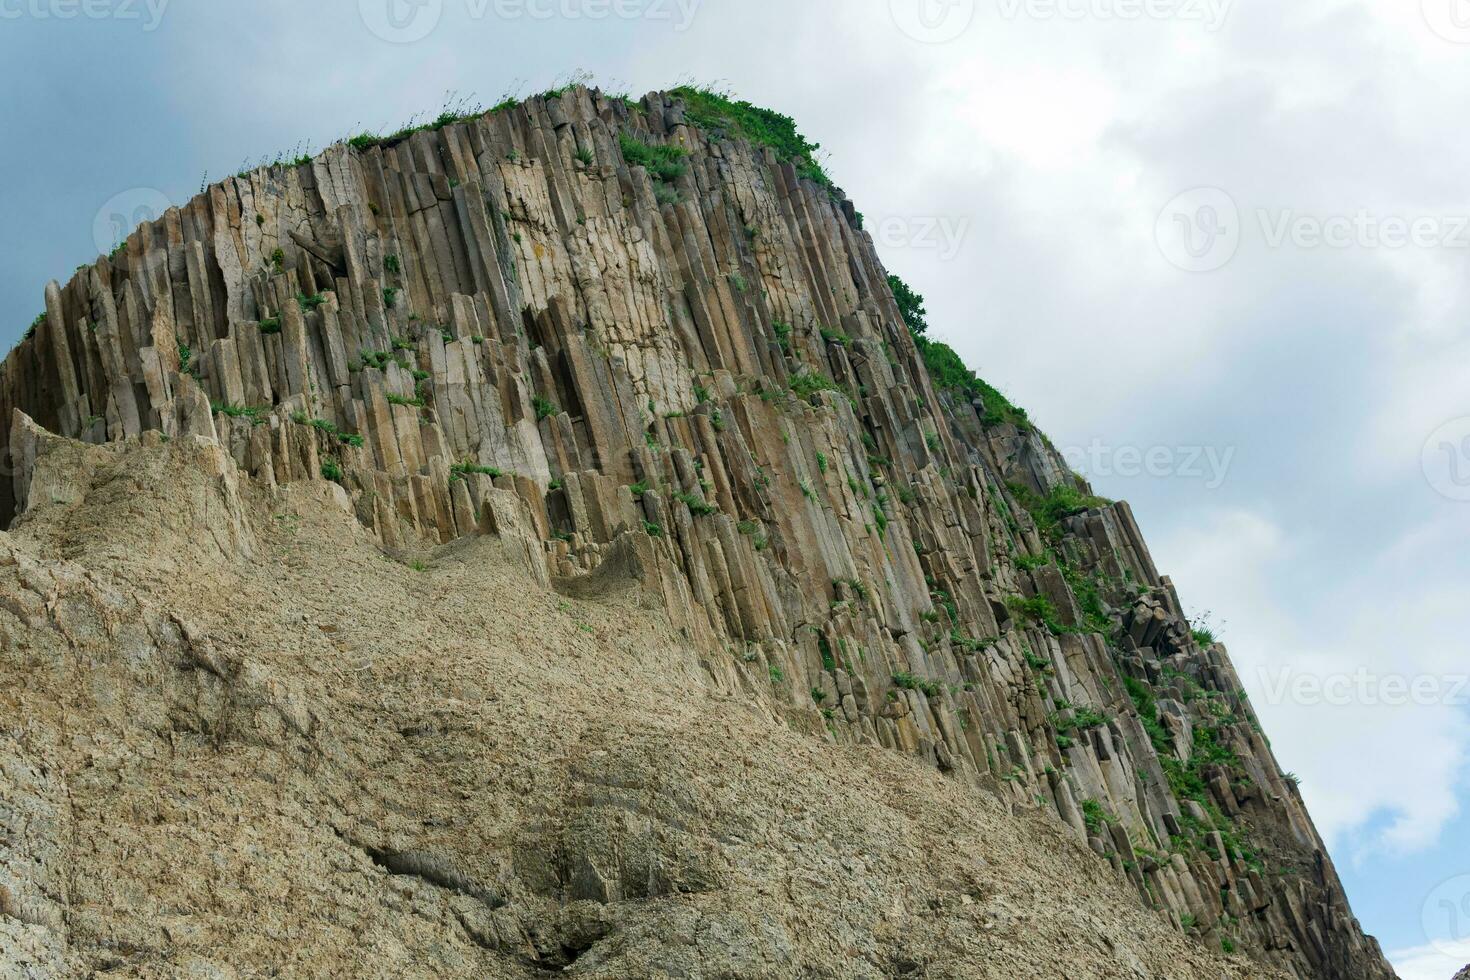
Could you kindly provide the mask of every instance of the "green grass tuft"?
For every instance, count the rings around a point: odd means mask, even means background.
[[[684,100],[687,120],[693,125],[713,135],[745,139],[755,144],[770,148],[782,162],[795,163],[799,175],[828,188],[832,187],[832,180],[816,157],[821,145],[811,142],[798,131],[792,117],[733,98],[727,93],[708,87],[687,85],[673,90],[673,94]]]

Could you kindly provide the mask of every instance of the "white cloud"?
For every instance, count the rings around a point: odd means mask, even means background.
[[[1402,980],[1452,980],[1456,973],[1470,963],[1470,941],[1447,943],[1389,952],[1388,958]]]
[[[1359,860],[1380,850],[1402,854],[1433,847],[1444,827],[1461,811],[1456,792],[1470,742],[1470,703],[1470,693],[1456,680],[1470,670],[1457,623],[1463,611],[1467,582],[1429,586],[1401,574],[1435,538],[1431,531],[1415,528],[1358,569],[1338,569],[1321,593],[1291,583],[1297,570],[1312,565],[1311,546],[1260,513],[1236,509],[1195,513],[1188,524],[1155,539],[1154,556],[1162,570],[1171,573],[1185,603],[1206,603],[1222,629],[1233,659],[1284,767],[1299,773],[1310,810],[1330,848],[1352,841],[1359,850],[1346,856]],[[1407,686],[1423,682],[1428,704],[1396,692],[1399,679]],[[1371,824],[1383,825],[1364,841],[1355,836]]]

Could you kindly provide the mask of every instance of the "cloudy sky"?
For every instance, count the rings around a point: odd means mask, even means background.
[[[1470,206],[1464,162],[1470,158],[1470,4],[1463,0],[670,0],[282,0],[231,5],[201,0],[0,0],[0,255],[0,344],[8,348],[42,307],[42,287],[113,243],[116,228],[260,157],[437,112],[450,90],[490,103],[589,71],[603,87],[638,93],[686,81],[724,82],[745,98],[789,111],[830,154],[829,168],[865,213],[885,261],[927,297],[934,330],[1036,418],[1103,494],[1132,500],[1161,566],[1227,642],[1286,768],[1295,771],[1367,929],[1380,936],[1408,980],[1444,980],[1470,958],[1470,695],[1465,684],[1470,583]]]

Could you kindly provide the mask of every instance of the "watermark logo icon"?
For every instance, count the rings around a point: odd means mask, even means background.
[[[1156,221],[1155,236],[1160,251],[1170,263],[1183,270],[1193,272],[1207,272],[1222,268],[1233,258],[1239,247],[1242,232],[1239,210],[1231,195],[1219,188],[1202,187],[1187,191],[1175,197],[1161,211]]]
[[[1458,501],[1470,501],[1470,417],[1463,417],[1448,422],[1433,433],[1423,446],[1422,463],[1426,478],[1433,489],[1446,498]]]
[[[133,188],[115,195],[104,203],[95,216],[93,227],[93,242],[99,253],[111,253],[141,224],[157,220],[172,206],[172,202],[160,191],[154,188]]]
[[[966,32],[973,22],[976,14],[976,0],[889,0],[891,17],[899,29],[910,38],[921,43],[938,44],[955,40]]]
[[[1470,44],[1470,0],[1421,0],[1421,8],[1424,19],[1434,33],[1447,41],[1460,44]]]
[[[1427,897],[1422,909],[1422,924],[1426,937],[1437,951],[1450,955],[1463,955],[1467,943],[1470,943],[1470,875],[1461,875],[1439,884]]]
[[[359,0],[359,13],[364,24],[372,34],[385,41],[397,44],[413,43],[424,38],[436,28],[443,14],[443,0]]]

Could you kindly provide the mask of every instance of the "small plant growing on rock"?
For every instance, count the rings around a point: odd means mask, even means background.
[[[674,499],[684,503],[694,516],[708,516],[719,512],[717,507],[702,500],[696,495],[681,491],[673,494]]]
[[[778,345],[783,352],[790,354],[790,340],[792,332],[792,327],[788,324],[778,319],[772,321],[772,328],[777,340]]]
[[[830,378],[813,371],[805,371],[792,376],[789,383],[792,391],[798,396],[805,400],[818,392],[831,391],[846,394],[845,390]]]
[[[1100,803],[1092,798],[1082,801],[1081,806],[1084,822],[1090,836],[1101,836],[1103,830],[1110,822],[1108,815]]]
[[[269,409],[250,407],[215,402],[210,406],[215,414],[221,414],[231,418],[249,418],[254,425],[264,424],[265,420],[263,416],[269,414]]]
[[[451,467],[451,473],[463,476],[472,474],[488,476],[494,479],[502,476],[504,472],[495,467],[479,464],[471,460],[467,460],[456,464]]]
[[[931,698],[939,696],[943,690],[942,686],[938,683],[920,678],[909,672],[899,672],[892,675],[893,682],[896,686],[903,689],[918,691]]]
[[[689,152],[680,146],[648,144],[625,132],[619,135],[620,148],[625,161],[631,166],[643,166],[652,178],[659,182],[673,182],[685,173],[686,166],[683,162]]]

